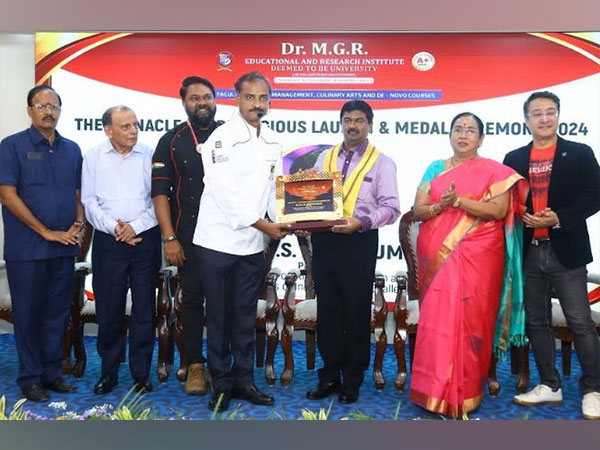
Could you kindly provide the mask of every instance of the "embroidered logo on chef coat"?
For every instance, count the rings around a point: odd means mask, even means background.
[[[213,149],[211,153],[212,158],[212,162],[216,164],[217,163],[221,163],[229,161],[229,158],[225,155],[218,153],[216,149]]]

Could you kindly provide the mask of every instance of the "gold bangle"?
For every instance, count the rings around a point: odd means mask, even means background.
[[[440,211],[438,210],[436,213],[435,208],[438,205],[436,204],[431,204],[429,208],[430,217],[432,218],[438,215]]]

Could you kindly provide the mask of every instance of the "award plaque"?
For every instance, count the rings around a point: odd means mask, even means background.
[[[344,224],[343,215],[343,191],[340,172],[298,172],[293,174],[276,177],[276,223],[290,223],[293,230],[319,231],[327,231],[335,225]]]

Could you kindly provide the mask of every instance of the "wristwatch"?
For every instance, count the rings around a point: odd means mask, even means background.
[[[165,243],[171,242],[177,240],[177,236],[176,235],[172,235],[164,238],[162,238],[162,242]]]
[[[553,230],[560,230],[561,228],[560,222],[558,218],[557,219],[557,223],[553,226],[552,227]]]

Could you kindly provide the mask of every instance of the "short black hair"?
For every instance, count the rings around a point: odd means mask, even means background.
[[[272,93],[272,89],[269,81],[261,72],[257,71],[252,71],[241,75],[235,83],[234,86],[237,94],[239,94],[241,91],[243,83],[248,82],[255,82],[260,81],[266,84],[268,88],[270,96]]]
[[[62,106],[62,101],[60,96],[52,87],[48,85],[43,84],[41,85],[35,86],[35,87],[29,90],[27,97],[27,105],[30,107],[34,106],[33,105],[32,100],[33,102],[33,97],[38,93],[42,91],[49,91],[53,93],[57,96],[59,104],[59,106]]]
[[[455,122],[462,117],[470,117],[474,119],[476,121],[480,135],[484,135],[484,126],[482,120],[475,114],[471,112],[462,112],[457,115],[453,118],[451,122],[450,129],[452,130],[454,127]]]
[[[342,121],[344,113],[346,113],[357,110],[362,112],[366,115],[368,123],[372,125],[374,115],[372,109],[368,103],[362,100],[353,100],[349,101],[342,106],[340,113],[340,121]]]
[[[188,89],[190,85],[201,84],[205,86],[210,89],[214,97],[216,97],[215,90],[214,86],[208,79],[197,76],[187,76],[182,82],[179,92],[181,99],[184,100],[187,94]]]
[[[524,116],[527,117],[529,112],[529,105],[532,101],[540,98],[544,98],[552,100],[556,104],[557,112],[560,113],[560,99],[556,95],[549,91],[538,91],[531,94],[524,103],[523,108]]]
[[[112,114],[116,111],[133,111],[132,109],[126,106],[122,105],[116,105],[118,106],[113,106],[109,108],[103,113],[102,118],[102,125],[105,126],[112,125]]]

